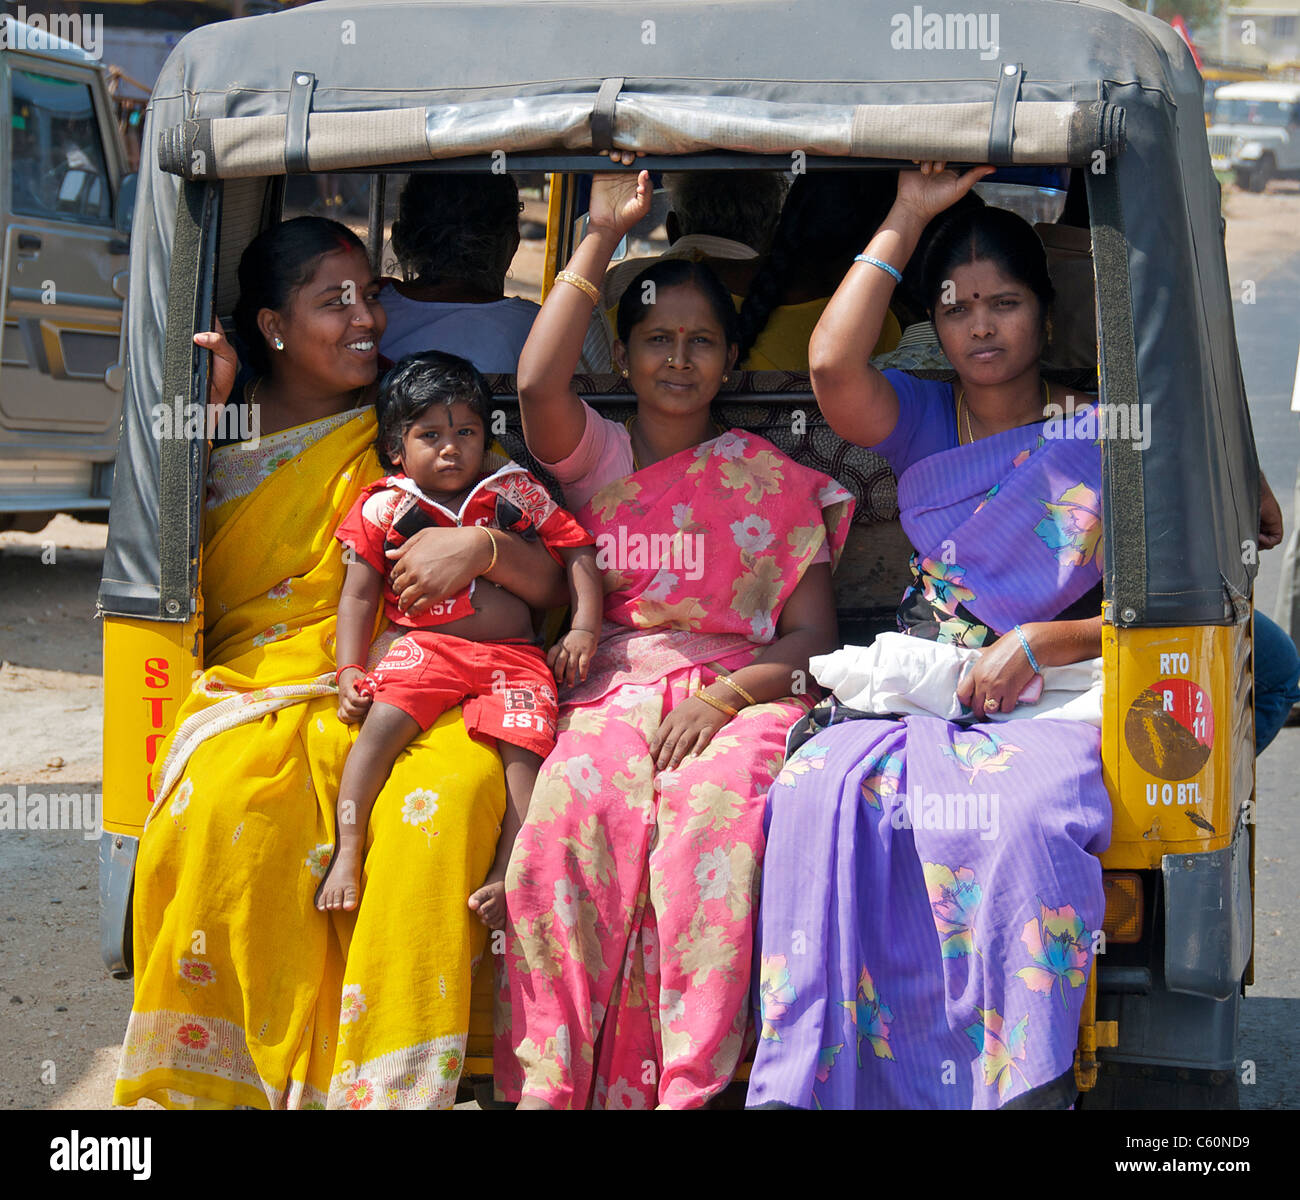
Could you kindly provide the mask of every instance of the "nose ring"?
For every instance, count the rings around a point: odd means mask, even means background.
[[[669,355],[666,362],[670,365],[674,363],[674,357]]]

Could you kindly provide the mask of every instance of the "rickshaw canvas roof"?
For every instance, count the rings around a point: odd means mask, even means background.
[[[1150,623],[1183,624],[1230,619],[1225,596],[1248,593],[1255,566],[1243,562],[1241,542],[1256,535],[1254,452],[1237,359],[1215,183],[1205,139],[1200,78],[1184,44],[1168,26],[1111,0],[1007,0],[998,6],[995,46],[969,45],[924,49],[927,18],[944,17],[944,33],[970,30],[968,6],[956,0],[907,5],[891,0],[741,0],[707,5],[688,0],[589,3],[516,0],[441,3],[327,0],[291,11],[202,27],[183,38],[159,77],[148,112],[133,235],[128,338],[129,373],[101,604],[106,611],[166,618],[159,604],[158,450],[148,414],[160,398],[167,296],[180,179],[160,168],[160,139],[171,168],[191,173],[192,158],[175,150],[206,146],[227,182],[221,260],[255,233],[261,204],[239,178],[283,173],[294,73],[316,77],[300,147],[312,167],[316,146],[341,146],[354,166],[409,161],[409,154],[386,159],[372,149],[399,124],[432,157],[484,153],[524,128],[534,152],[593,153],[593,107],[606,103],[606,134],[617,146],[661,153],[688,110],[699,116],[693,149],[783,152],[841,121],[823,152],[849,157],[906,159],[917,145],[959,162],[988,160],[1001,74],[1020,65],[1004,161],[1015,161],[1025,143],[1040,139],[1037,161],[1087,162],[1078,113],[1103,114],[1092,135],[1107,147],[1101,169],[1113,171],[1129,250],[1126,301],[1136,315],[1133,384],[1153,410],[1156,435],[1116,508],[1153,514],[1142,550],[1134,617]],[[374,135],[330,137],[328,121],[373,121]]]
[[[712,4],[688,0],[569,2],[565,0],[444,0],[437,2],[378,0],[324,0],[282,13],[206,26],[183,38],[155,86],[155,101],[187,96],[187,117],[250,116],[285,112],[291,71],[310,70],[319,80],[313,108],[338,111],[557,94],[590,88],[591,81],[620,75],[637,88],[703,97],[742,94],[753,99],[843,103],[846,97],[866,99],[893,89],[902,101],[918,102],[912,82],[944,82],[951,91],[927,93],[929,101],[958,99],[967,81],[985,86],[1001,61],[1034,61],[1031,86],[1091,99],[1099,79],[1140,83],[1173,98],[1176,90],[1200,86],[1185,47],[1165,23],[1142,19],[1116,0],[1004,0],[985,32],[999,44],[937,53],[904,48],[914,29],[919,43],[929,16],[966,15],[969,5],[868,0],[724,0]]]

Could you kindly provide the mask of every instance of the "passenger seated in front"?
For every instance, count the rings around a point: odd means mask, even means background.
[[[380,346],[381,354],[394,361],[413,353],[436,349],[465,357],[484,373],[514,373],[521,349],[539,309],[533,301],[504,295],[506,273],[520,242],[518,185],[508,174],[412,174],[400,195],[398,218],[392,229],[392,247],[402,269],[402,280],[388,279],[379,296],[389,321]]]
[[[467,358],[482,373],[514,374],[520,352],[540,307],[530,299],[505,296],[506,275],[520,243],[518,219],[521,208],[517,183],[510,175],[434,173],[412,175],[402,190],[390,240],[404,277],[386,280],[379,297],[388,317],[388,326],[379,350],[392,362],[412,353],[437,350]],[[603,329],[594,323],[582,350],[581,371],[609,371],[609,351]]]

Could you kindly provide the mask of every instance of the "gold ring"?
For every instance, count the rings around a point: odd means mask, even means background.
[[[998,699],[993,697],[988,697],[984,703],[984,709],[986,713],[993,713],[1000,711],[1000,703]]]

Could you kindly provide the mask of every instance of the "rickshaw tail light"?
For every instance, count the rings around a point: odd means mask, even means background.
[[[1104,872],[1103,881],[1105,900],[1104,932],[1107,939],[1118,944],[1133,944],[1140,941],[1143,927],[1143,887],[1141,875],[1134,872]]]

